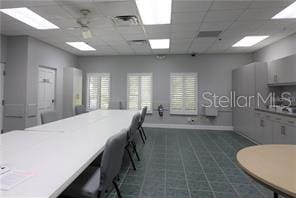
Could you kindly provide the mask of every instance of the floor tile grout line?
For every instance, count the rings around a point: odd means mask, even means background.
[[[214,160],[218,166],[219,168],[220,169],[227,180],[228,182],[232,187],[239,197],[241,197],[241,196],[240,194],[230,181],[226,174],[225,174],[224,170],[219,164],[216,159],[208,149],[209,148],[206,148],[211,156]],[[206,133],[206,135],[212,143],[213,141],[215,145],[225,154],[223,150],[212,140],[211,139],[208,135],[208,133]]]
[[[188,138],[187,134],[185,134],[187,139],[188,140],[192,150],[193,150],[194,154],[196,158],[199,163],[200,167],[201,165],[202,173],[203,173],[210,188],[212,193],[213,193],[214,198],[217,198],[214,192],[212,185],[211,185],[209,180],[207,176],[203,166],[195,150],[195,148],[194,148],[190,138]]]
[[[190,198],[191,198],[191,194],[189,186],[188,181],[187,173],[186,173],[184,161],[183,157],[183,153],[181,152],[180,145],[180,140],[181,139],[177,138],[178,144],[178,148],[182,163],[183,171],[185,176],[185,180],[186,184],[189,197]]]
[[[139,198],[141,198],[141,196],[143,189],[145,180],[147,175],[147,171],[146,167],[147,163],[146,165],[147,162],[149,163],[151,159],[152,153],[154,146],[154,138],[152,139],[153,141],[152,140],[153,144],[152,142],[152,148],[149,154],[148,160],[145,164],[144,176],[143,179],[140,189],[139,196],[138,194]],[[144,144],[143,148],[145,146]]]
[[[221,149],[222,151],[226,156],[234,165],[235,166],[242,172],[243,172],[240,167],[237,166],[237,164],[233,163],[231,159],[228,155],[227,153],[226,153]],[[267,197],[266,196],[256,185],[251,182],[251,185],[256,188],[263,197]],[[222,147],[220,145],[215,142],[216,145],[221,148]],[[221,139],[225,142],[227,141],[225,139],[221,137]],[[235,149],[232,150],[237,151]]]
[[[164,198],[168,197],[167,196],[167,192],[166,194],[167,187],[166,183],[167,179],[167,133],[165,133],[165,178],[164,182],[165,180],[164,185]]]

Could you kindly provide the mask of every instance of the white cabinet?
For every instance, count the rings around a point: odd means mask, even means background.
[[[237,68],[237,69],[233,70],[232,77],[232,88],[236,95],[235,102],[239,96],[246,96],[250,98],[257,96],[256,93],[259,92],[262,96],[266,96],[268,91],[267,82],[267,63],[261,63],[257,62]],[[233,110],[233,122],[234,130],[254,140],[258,139],[255,125],[254,127],[255,118],[254,113],[257,106],[256,100],[257,101],[256,97],[249,103],[252,105],[247,105],[247,107],[240,107],[236,106]],[[245,100],[240,100],[238,105],[244,105]]]
[[[70,117],[74,115],[75,115],[75,106],[83,104],[82,103],[82,79],[83,79],[82,75],[82,71],[76,68],[68,67],[67,66],[64,70],[64,76],[63,95],[63,116],[66,117]]]
[[[284,58],[273,61],[268,63],[268,83],[271,84],[295,84],[296,82],[296,55],[292,55]]]
[[[295,121],[289,118],[286,118],[277,116],[276,118],[275,116],[275,121],[273,127],[273,133],[274,139],[273,143],[282,144],[296,144],[296,130]]]
[[[256,137],[253,139],[257,142],[263,144],[296,144],[296,118],[294,118],[268,113],[256,111],[255,116],[255,127]]]

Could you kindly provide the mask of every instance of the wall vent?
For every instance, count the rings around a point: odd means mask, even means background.
[[[127,26],[138,25],[139,23],[138,17],[134,15],[124,15],[120,16],[115,16],[112,20],[115,25],[120,26]]]
[[[201,38],[210,37],[218,37],[222,31],[202,31],[198,33],[197,37],[203,37]]]

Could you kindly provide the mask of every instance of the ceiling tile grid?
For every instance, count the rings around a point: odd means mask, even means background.
[[[284,20],[272,20],[271,17],[295,1],[285,0],[272,1],[266,0],[239,0],[235,1],[217,0],[173,0],[172,9],[172,20],[171,24],[165,25],[153,25],[145,26],[141,24],[134,26],[118,26],[113,23],[112,18],[118,15],[134,15],[140,17],[134,0],[39,0],[1,0],[0,8],[27,7],[50,21],[61,28],[57,30],[37,30],[14,19],[2,13],[0,15],[1,24],[0,28],[1,34],[10,35],[27,35],[31,36],[75,54],[80,55],[109,55],[150,54],[175,54],[190,53],[194,52],[199,53],[231,53],[252,52],[279,40],[287,36],[296,32],[296,19]],[[148,44],[141,46],[136,46],[128,43],[132,40],[161,39],[164,38],[171,38],[170,49],[160,50],[152,50]],[[270,37],[254,46],[249,48],[232,48],[232,45],[246,35],[269,35]],[[80,9],[86,9],[90,10],[90,22],[89,26],[93,36],[92,38],[87,40],[83,39],[77,19],[81,17]],[[65,44],[67,41],[85,41],[97,49],[95,52],[81,52]],[[197,38],[199,31],[222,31],[218,38]]]

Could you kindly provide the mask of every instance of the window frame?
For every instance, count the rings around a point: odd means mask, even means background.
[[[109,84],[108,91],[109,95],[108,108],[107,108],[108,110],[110,106],[111,92],[111,74],[109,73],[96,73],[92,72],[94,73],[87,73],[86,76],[86,107],[88,111],[94,111],[92,110],[102,109],[101,106],[101,78],[104,77],[108,76],[109,78]],[[99,77],[99,84],[97,92],[98,92],[97,101],[97,108],[95,109],[89,108],[89,77],[92,76]]]
[[[170,104],[170,114],[173,115],[198,115],[198,108],[199,110],[198,102],[198,98],[199,94],[198,89],[198,73],[196,72],[181,72],[183,73],[178,72],[178,73],[173,72],[171,73],[170,74],[169,80],[170,88],[169,98]],[[183,80],[182,88],[183,92],[182,99],[184,102],[184,76],[194,76],[196,80],[195,87],[195,95],[196,109],[194,110],[188,110],[184,109],[185,106],[183,102],[182,107],[182,108],[183,109],[179,110],[172,109],[171,103],[172,99],[172,76],[182,76],[182,82]]]
[[[127,103],[126,105],[128,110],[129,108],[129,76],[137,76],[139,77],[139,81],[138,94],[139,92],[138,99],[138,110],[141,110],[141,77],[144,76],[151,76],[151,109],[147,109],[147,114],[152,114],[153,112],[153,73],[127,73],[126,87],[127,89],[126,94],[127,92]],[[131,108],[130,110],[132,110]]]

